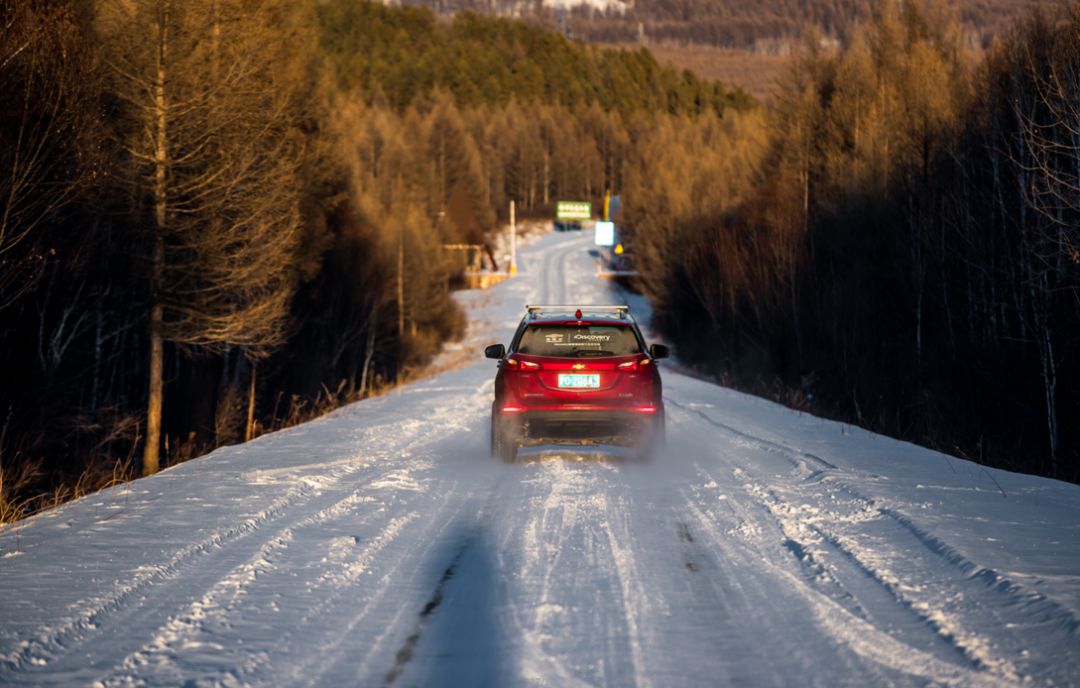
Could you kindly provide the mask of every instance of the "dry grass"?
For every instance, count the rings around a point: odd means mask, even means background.
[[[74,480],[61,482],[50,489],[43,489],[41,461],[12,462],[12,466],[5,468],[0,465],[0,526],[15,522],[70,501],[115,485],[127,482],[136,477],[132,457],[110,461],[101,459],[91,462]]]
[[[102,432],[102,438],[90,453],[85,466],[78,474],[47,474],[42,459],[29,459],[19,451],[7,452],[0,451],[0,526],[18,521],[84,496],[134,479],[137,475],[135,468],[135,453],[141,441],[139,416],[114,416],[104,427],[83,421],[84,429]],[[122,458],[116,458],[114,452],[117,447],[125,447],[127,454]]]
[[[758,100],[766,103],[770,100],[774,83],[783,73],[789,63],[790,56],[758,53],[748,50],[721,48],[709,45],[666,42],[646,46],[661,64],[680,70],[688,69],[700,78],[720,81],[728,85],[738,86],[749,92]],[[620,45],[625,48],[638,46]]]
[[[0,526],[19,520],[33,513],[35,504],[39,497],[33,494],[31,490],[41,477],[41,463],[32,461],[21,462],[15,461],[13,466],[7,469],[0,463]]]
[[[103,460],[96,461],[87,466],[74,482],[57,486],[48,497],[42,498],[39,510],[51,509],[64,503],[104,489],[128,482],[137,477],[132,457],[111,462]]]

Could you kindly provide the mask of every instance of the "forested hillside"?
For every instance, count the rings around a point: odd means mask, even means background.
[[[412,0],[406,4],[424,5],[441,12],[475,11],[522,17],[559,29],[590,42],[620,43],[636,41],[642,37],[651,42],[677,42],[772,52],[786,49],[812,26],[825,36],[847,41],[856,23],[869,21],[875,8],[887,4],[876,0],[643,0],[601,3],[582,0],[568,12],[560,8],[571,3],[538,3],[503,0],[494,3],[483,0]],[[957,11],[967,40],[971,45],[988,46],[994,37],[1004,35],[1016,20],[1039,5],[1035,0],[953,0],[948,4]]]
[[[628,171],[648,164],[638,155],[648,141],[676,135],[710,143],[701,164],[733,165],[726,152],[735,145],[760,117],[747,95],[660,67],[648,52],[591,49],[539,28],[466,14],[444,23],[424,9],[393,9],[350,0],[263,3],[259,13],[238,0],[58,2],[3,0],[0,42],[0,88],[10,99],[0,116],[0,340],[6,376],[0,391],[0,522],[133,474],[144,473],[299,420],[404,379],[461,330],[461,319],[448,293],[454,266],[441,252],[443,242],[487,242],[514,198],[525,213],[547,211],[558,196],[595,199],[623,185]]]
[[[521,0],[405,0],[406,5],[425,6],[447,18],[463,10],[509,17],[548,28],[591,44],[613,46],[647,46],[663,65],[694,72],[700,78],[718,80],[741,87],[765,103],[771,103],[777,77],[809,34],[831,49],[847,46],[859,30],[858,26],[871,22],[876,11],[891,3],[881,0],[672,0],[582,0],[578,2],[525,2]],[[955,11],[963,47],[980,53],[1040,5],[1038,0],[933,0],[939,5]]]
[[[661,67],[647,50],[614,50],[585,46],[554,32],[519,22],[511,22],[469,13],[458,15],[449,23],[439,22],[430,12],[415,8],[387,8],[380,4],[364,3],[336,3],[320,8],[323,43],[346,90],[358,87],[373,100],[400,109],[438,88],[452,93],[457,104],[465,108],[487,105],[505,106],[512,98],[523,104],[544,103],[572,108],[597,103],[604,111],[615,111],[625,117],[637,112],[699,113],[710,108],[718,114],[731,104],[744,109],[751,104],[745,95],[725,89],[722,84],[702,82],[690,73],[678,73]]]

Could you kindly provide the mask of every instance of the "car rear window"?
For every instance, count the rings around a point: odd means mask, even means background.
[[[626,326],[594,324],[590,325],[537,324],[527,326],[518,345],[518,353],[530,355],[562,357],[619,356],[641,353],[641,348],[632,329]]]

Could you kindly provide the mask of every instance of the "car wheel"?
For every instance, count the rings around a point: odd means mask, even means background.
[[[504,424],[497,415],[493,414],[491,422],[491,451],[492,455],[500,459],[505,463],[512,463],[516,460],[517,452],[517,445],[516,438],[511,436]]]
[[[662,417],[652,423],[643,433],[639,442],[639,450],[637,456],[640,461],[647,462],[655,458],[663,451],[666,439],[665,430],[665,424]]]

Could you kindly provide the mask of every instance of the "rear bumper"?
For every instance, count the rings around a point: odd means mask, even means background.
[[[662,426],[664,422],[664,410],[662,404],[650,413],[629,409],[625,407],[576,409],[559,408],[555,409],[532,409],[516,413],[501,413],[501,421],[510,433],[526,443],[542,441],[566,441],[571,442],[590,441],[606,443],[627,444],[637,443],[655,431],[658,425]]]

